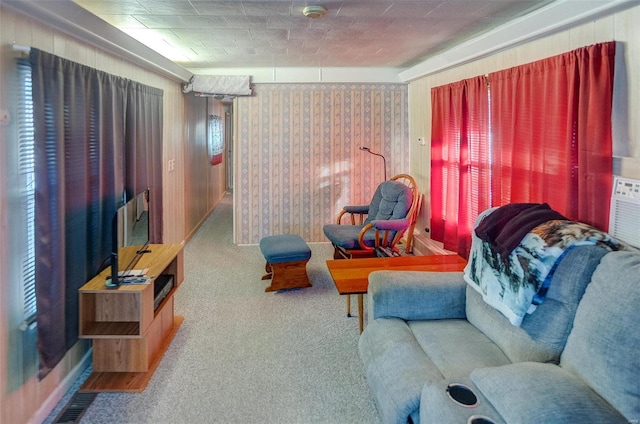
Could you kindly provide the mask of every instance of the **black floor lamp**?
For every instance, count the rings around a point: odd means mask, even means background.
[[[384,173],[384,178],[385,182],[387,180],[386,167],[386,159],[382,154],[376,153],[371,151],[369,147],[360,146],[359,149],[363,151],[365,151],[373,155],[381,157],[383,161]]]

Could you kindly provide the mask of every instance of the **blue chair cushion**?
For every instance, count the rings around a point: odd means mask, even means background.
[[[349,225],[327,224],[323,226],[323,231],[326,237],[335,245],[347,249],[359,249],[358,237],[360,232],[364,225]],[[371,229],[365,234],[364,241],[365,245],[371,247],[375,246],[375,230]]]
[[[305,260],[309,260],[311,256],[311,250],[305,241],[298,234],[285,234],[283,235],[276,235],[264,237],[260,241],[260,248],[263,255],[268,263],[276,263],[300,261]]]
[[[411,189],[401,181],[386,181],[380,184],[375,192],[369,207],[368,216],[364,223],[367,224],[373,220],[379,220],[398,219],[405,218],[411,206],[413,198]]]

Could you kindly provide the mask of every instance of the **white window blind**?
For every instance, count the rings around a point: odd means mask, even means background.
[[[19,193],[23,212],[21,218],[22,233],[25,238],[22,245],[21,254],[21,266],[23,293],[23,307],[24,325],[31,326],[35,322],[36,310],[35,277],[35,190],[34,169],[35,165],[34,148],[34,131],[33,112],[31,68],[28,60],[19,58],[18,63],[19,93],[17,123],[18,127],[19,157],[18,169]]]

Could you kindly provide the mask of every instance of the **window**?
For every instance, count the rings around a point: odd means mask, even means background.
[[[7,291],[8,309],[2,312],[8,323],[7,345],[7,370],[7,392],[15,391],[36,374],[39,362],[37,345],[38,339],[36,328],[35,261],[35,197],[34,174],[35,169],[34,128],[31,69],[27,59],[19,59],[13,74],[14,82],[10,88],[14,106],[10,140],[6,147],[12,160],[7,162],[8,214],[11,225],[7,232],[7,243],[11,246],[8,273],[9,282]]]
[[[489,104],[487,84],[485,77],[481,76],[432,89],[431,197],[431,235],[434,240],[442,241],[446,249],[454,250],[465,256],[470,248],[471,233],[474,221],[478,213],[490,206],[490,168]]]
[[[24,240],[20,254],[21,258],[21,268],[23,292],[23,309],[24,325],[31,325],[35,322],[36,308],[35,283],[35,241],[34,237],[35,211],[34,152],[34,131],[31,70],[28,60],[24,59],[18,59],[19,96],[17,121],[19,150],[18,173],[19,194],[22,212],[20,224]]]
[[[469,251],[474,222],[479,213],[492,206],[523,202],[546,203],[566,217],[605,230],[608,226],[608,206],[612,174],[611,113],[615,41],[586,47],[567,53],[490,74],[486,77],[475,77],[432,89],[431,198],[431,233],[434,240],[443,241],[444,247],[466,257]]]
[[[222,160],[224,148],[224,142],[222,125],[222,121],[220,117],[216,115],[210,115],[209,120],[209,150],[211,158],[211,164],[216,165],[222,163]]]

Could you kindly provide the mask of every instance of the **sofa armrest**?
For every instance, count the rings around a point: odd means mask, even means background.
[[[368,320],[384,317],[396,317],[405,320],[420,320],[465,318],[466,286],[462,272],[431,272],[409,271],[375,271],[369,275],[368,298]]]

